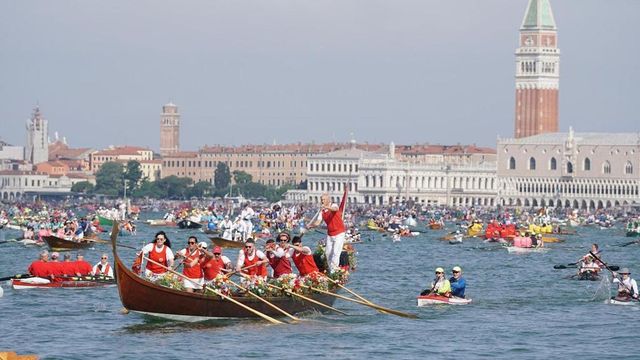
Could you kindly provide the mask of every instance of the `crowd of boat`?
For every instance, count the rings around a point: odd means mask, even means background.
[[[371,307],[377,306],[345,287],[350,274],[356,267],[355,245],[373,233],[381,233],[396,242],[405,237],[413,237],[427,231],[440,231],[441,239],[455,245],[474,239],[498,243],[510,252],[521,253],[543,252],[549,250],[544,244],[563,241],[562,237],[574,235],[579,227],[593,227],[604,230],[620,228],[628,238],[640,236],[640,221],[636,214],[625,212],[580,212],[556,213],[551,209],[538,209],[530,212],[517,209],[497,211],[480,208],[457,209],[401,206],[379,207],[356,206],[341,214],[345,236],[339,271],[330,271],[330,262],[325,255],[327,244],[321,241],[315,252],[299,243],[307,231],[328,232],[313,225],[321,211],[314,206],[246,203],[238,207],[223,203],[204,205],[184,204],[167,208],[162,218],[145,220],[145,225],[160,229],[173,227],[200,230],[211,240],[211,247],[205,242],[194,242],[176,253],[184,272],[178,272],[168,261],[165,249],[160,257],[152,251],[137,248],[138,260],[157,272],[140,271],[140,265],[126,266],[118,255],[117,236],[135,234],[141,207],[123,203],[110,206],[52,206],[47,203],[13,205],[0,209],[0,227],[22,231],[22,238],[17,240],[26,245],[46,245],[53,251],[84,250],[96,243],[107,243],[100,235],[110,236],[114,257],[114,268],[124,306],[143,313],[163,314],[170,318],[193,319],[221,317],[281,316],[285,313],[312,310],[342,312],[332,306],[334,299],[345,297],[336,293],[343,288],[353,295],[347,301],[356,301]],[[86,266],[79,272],[77,259],[72,265],[44,259],[42,254],[27,273],[10,277],[15,289],[38,287],[88,287],[113,285],[116,279]],[[600,257],[597,246],[577,261],[566,265],[557,265],[556,269],[577,268],[571,278],[594,281],[601,279],[603,271],[610,272],[619,289],[610,302],[617,304],[637,303],[638,289],[628,269],[606,264]],[[417,297],[418,306],[437,304],[451,304],[462,305],[472,303],[464,294],[465,283],[460,266],[455,266],[449,279],[444,278],[444,269],[438,267],[433,283]],[[239,263],[235,268],[223,260],[222,248],[238,248],[239,258],[250,257],[246,248],[255,247],[256,258],[265,260],[258,265],[250,262]],[[302,264],[295,275],[292,266],[280,265],[282,256],[287,259],[310,257],[306,264],[317,269],[306,273]],[[193,313],[171,305],[186,302],[196,308]],[[160,299],[152,305],[142,303],[144,297]],[[287,242],[275,242],[282,234],[287,234]],[[263,249],[257,249],[256,240],[265,240]],[[239,282],[231,281],[231,275],[241,275]],[[196,271],[203,276],[189,276]],[[200,270],[194,270],[191,263],[196,264]],[[148,247],[154,250],[155,240]]]

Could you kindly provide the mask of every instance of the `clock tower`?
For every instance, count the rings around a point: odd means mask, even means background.
[[[520,29],[519,40],[520,47],[516,50],[516,90],[515,127],[515,137],[518,138],[558,131],[558,102],[559,80],[559,58],[560,52],[557,46],[557,30],[549,0],[530,0]]]
[[[170,155],[170,154],[178,152],[180,148],[179,141],[180,117],[177,106],[171,102],[162,107],[161,121],[160,126],[160,152],[162,156]]]

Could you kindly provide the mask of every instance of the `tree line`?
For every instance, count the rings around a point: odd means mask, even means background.
[[[169,199],[182,199],[212,197],[222,197],[228,194],[232,196],[242,195],[247,198],[254,198],[263,197],[270,201],[278,201],[287,190],[306,187],[306,181],[296,185],[288,184],[280,187],[270,186],[254,182],[251,175],[243,171],[235,171],[231,173],[228,166],[224,163],[218,163],[214,173],[214,184],[204,181],[194,182],[191,178],[174,176],[174,175],[153,181],[144,176],[139,161],[132,160],[123,165],[119,162],[105,162],[96,174],[96,186],[87,181],[75,183],[70,191],[90,195],[103,195],[117,197]]]

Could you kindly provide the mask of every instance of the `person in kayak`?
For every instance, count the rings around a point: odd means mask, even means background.
[[[423,295],[435,294],[443,296],[450,297],[451,295],[451,286],[450,281],[446,279],[443,267],[438,267],[435,271],[435,279],[431,284],[430,288],[422,291],[420,295],[425,296]]]
[[[618,290],[617,294],[614,299],[622,301],[630,301],[632,298],[637,300],[639,295],[638,291],[638,287],[636,281],[630,277],[630,272],[628,268],[623,268],[617,273],[612,271],[613,279],[613,283],[618,283]],[[616,275],[621,274],[621,279]]]
[[[597,276],[600,269],[599,265],[597,264],[593,261],[593,257],[590,255],[585,258],[584,258],[583,262],[578,271],[578,276],[581,278],[593,277]]]
[[[450,285],[451,289],[451,295],[457,297],[461,298],[465,298],[466,280],[462,276],[462,270],[459,266],[455,266],[452,270],[452,276],[449,280]]]

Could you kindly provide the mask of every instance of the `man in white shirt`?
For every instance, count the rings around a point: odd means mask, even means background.
[[[92,271],[92,275],[95,276],[100,276],[113,277],[113,269],[110,265],[108,261],[108,255],[104,252],[101,257],[101,261],[96,264],[93,268]]]
[[[638,288],[636,281],[630,277],[630,272],[628,268],[622,268],[618,273],[612,271],[613,279],[613,283],[618,283],[618,292],[615,298],[616,300],[627,301],[631,300],[631,298],[638,300],[639,295]],[[621,279],[616,275],[621,274]]]

